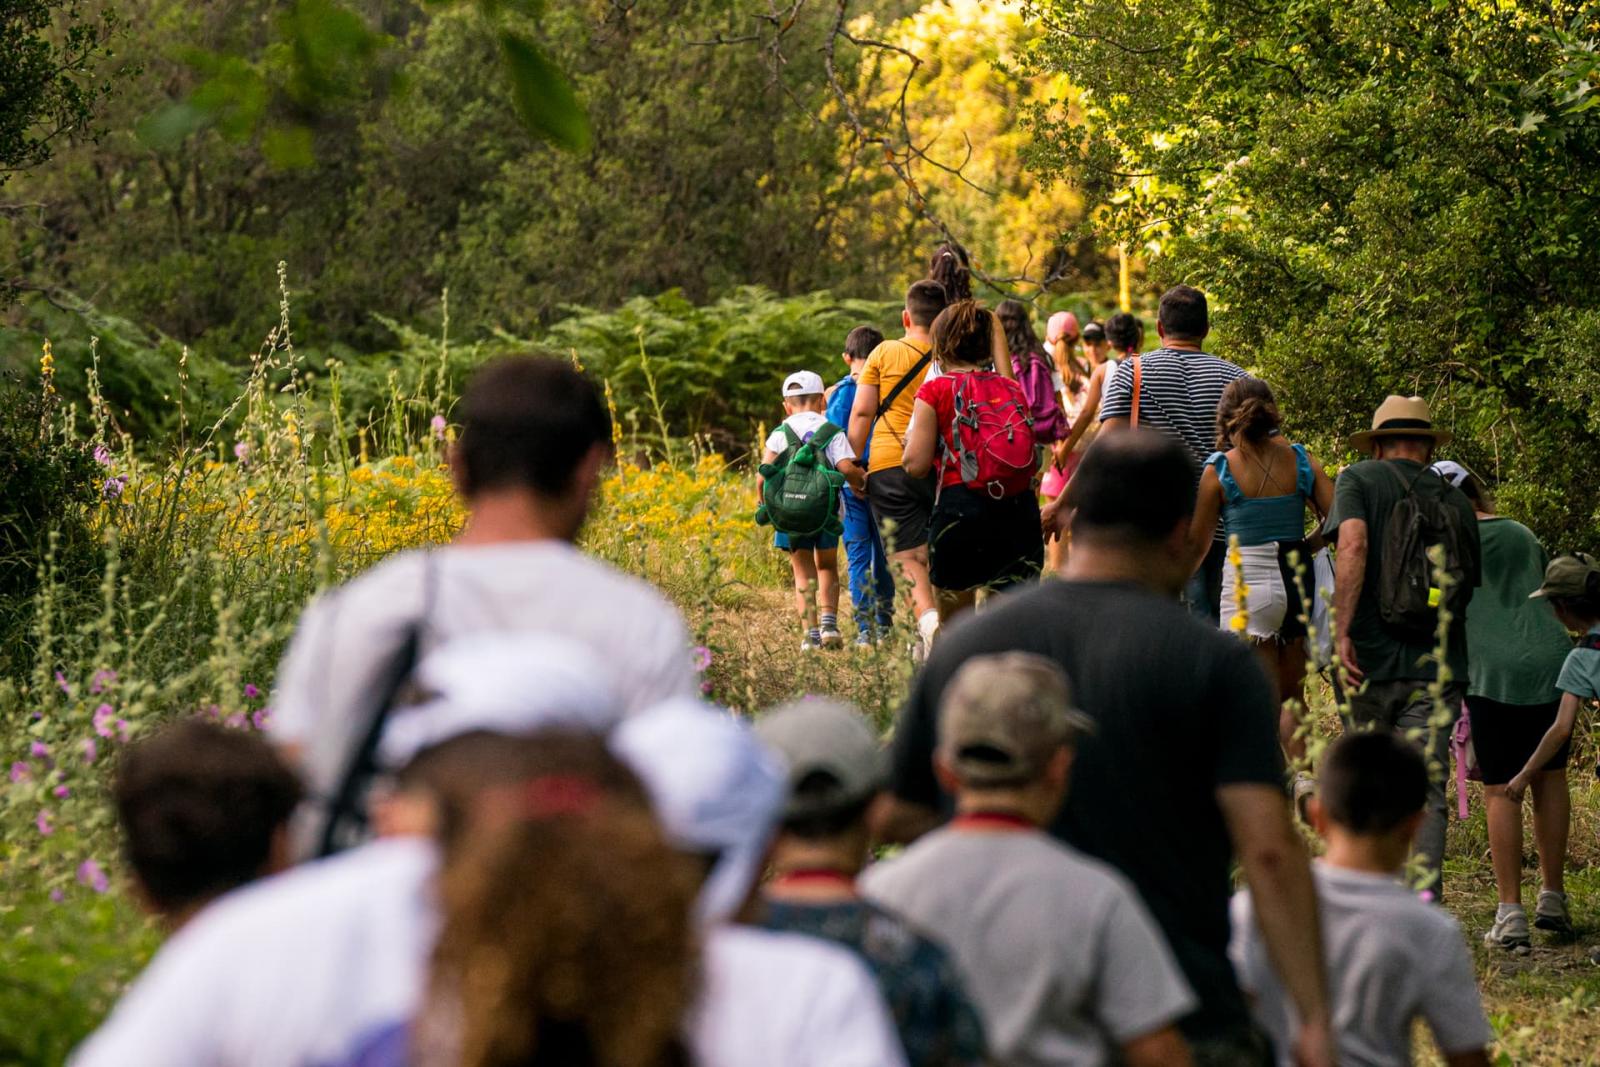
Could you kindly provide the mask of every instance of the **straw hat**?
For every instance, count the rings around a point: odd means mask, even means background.
[[[1374,440],[1385,437],[1406,436],[1431,438],[1437,447],[1448,443],[1453,436],[1449,431],[1435,428],[1427,401],[1420,397],[1405,397],[1390,395],[1382,403],[1373,417],[1371,429],[1353,434],[1348,440],[1349,446],[1356,451],[1368,452]]]

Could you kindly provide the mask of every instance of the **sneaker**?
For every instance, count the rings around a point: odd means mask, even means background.
[[[1308,803],[1311,797],[1315,795],[1317,786],[1315,778],[1308,774],[1301,772],[1296,774],[1292,787],[1292,795],[1294,808],[1301,821],[1309,825],[1310,821]]]
[[[844,638],[842,632],[835,627],[821,629],[820,638],[821,647],[825,649],[836,649],[844,647]]]
[[[919,617],[918,628],[922,653],[922,661],[926,660],[927,654],[930,652],[940,627],[940,619],[936,610],[929,610]]]
[[[814,641],[808,633],[802,640],[800,650],[802,653],[818,651],[822,646],[819,641]]]
[[[1504,950],[1517,955],[1525,955],[1531,952],[1531,939],[1526,913],[1519,908],[1497,918],[1484,939],[1486,945]]]
[[[1566,893],[1547,890],[1542,890],[1538,896],[1535,912],[1534,927],[1563,936],[1570,936],[1575,932],[1568,911]]]

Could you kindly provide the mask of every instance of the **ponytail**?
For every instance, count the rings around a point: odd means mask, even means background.
[[[1271,388],[1259,378],[1245,377],[1229,383],[1220,399],[1217,417],[1217,448],[1224,451],[1242,442],[1260,444],[1280,429],[1282,420]]]
[[[931,258],[928,271],[928,278],[943,285],[950,303],[972,299],[970,264],[967,252],[959,243],[948,241],[939,245]]]

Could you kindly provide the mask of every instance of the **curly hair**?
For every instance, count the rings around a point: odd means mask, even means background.
[[[942,284],[951,303],[972,299],[970,263],[967,251],[958,243],[950,241],[939,244],[931,257],[928,270],[928,278]]]
[[[993,317],[974,300],[968,299],[950,304],[934,321],[930,330],[933,356],[944,369],[948,370],[953,366],[981,367],[989,363],[993,357],[992,342]]]
[[[689,1062],[680,1034],[697,989],[698,959],[692,909],[698,885],[692,862],[672,850],[646,804],[617,792],[575,761],[528,781],[485,792],[442,876],[443,928],[434,954],[431,994],[418,1031],[423,1058],[468,1067],[681,1067]],[[597,738],[588,762],[615,762]]]
[[[1281,427],[1282,419],[1273,394],[1268,384],[1258,378],[1246,377],[1233,380],[1225,389],[1219,403],[1217,415],[1217,448],[1226,451],[1244,440],[1256,445],[1266,440]]]

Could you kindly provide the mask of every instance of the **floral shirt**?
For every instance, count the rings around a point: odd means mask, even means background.
[[[898,917],[862,899],[823,905],[767,902],[764,925],[769,929],[818,937],[852,948],[866,960],[893,1015],[910,1063],[930,1067],[983,1064],[986,1049],[981,1021],[967,997],[947,951]]]

